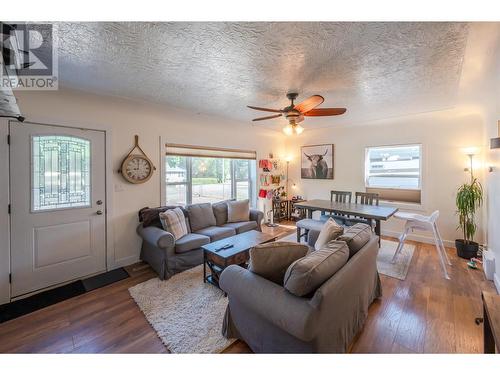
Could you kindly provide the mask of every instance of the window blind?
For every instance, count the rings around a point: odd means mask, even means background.
[[[380,199],[385,201],[394,202],[416,203],[421,204],[421,191],[418,189],[402,189],[380,188],[373,188],[367,187],[366,190],[367,193],[377,193]]]
[[[177,144],[172,144],[166,143],[166,155],[186,156],[197,157],[209,157],[218,158],[239,159],[256,160],[257,156],[256,151],[221,148],[200,146],[181,145]]]

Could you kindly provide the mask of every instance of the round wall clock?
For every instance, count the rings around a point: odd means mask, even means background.
[[[138,143],[138,137],[136,134],[135,139],[135,146],[128,154],[122,162],[120,171],[123,177],[129,182],[135,184],[139,184],[148,181],[151,177],[155,168],[152,162],[146,155],[140,147]],[[137,148],[142,154],[131,154]]]

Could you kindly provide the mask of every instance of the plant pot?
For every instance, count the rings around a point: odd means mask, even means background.
[[[470,259],[477,256],[477,253],[479,248],[479,244],[475,242],[471,241],[467,243],[462,239],[457,239],[455,240],[455,244],[457,251],[457,255],[462,258],[466,259]]]

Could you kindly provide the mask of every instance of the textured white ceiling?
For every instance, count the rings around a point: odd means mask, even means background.
[[[466,23],[189,23],[58,23],[60,85],[68,87],[168,104],[201,113],[214,114],[245,121],[266,114],[248,109],[246,104],[279,108],[289,105],[285,95],[288,91],[297,91],[300,95],[298,101],[315,93],[325,97],[324,107],[347,107],[347,115],[327,118],[307,118],[303,127],[320,127],[344,123],[351,123],[447,108],[454,104],[459,83],[469,27]],[[284,119],[256,123],[260,126],[282,127]]]

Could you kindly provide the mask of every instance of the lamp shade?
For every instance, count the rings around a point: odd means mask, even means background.
[[[500,147],[500,137],[495,137],[497,138],[491,138],[490,141],[490,149],[499,149]]]
[[[288,124],[282,129],[284,133],[288,136],[292,135],[293,133],[293,129],[292,125]]]

